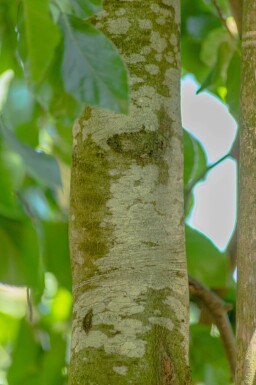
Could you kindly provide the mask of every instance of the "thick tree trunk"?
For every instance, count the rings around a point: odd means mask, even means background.
[[[241,100],[241,122],[240,145],[240,186],[238,240],[238,280],[237,303],[237,385],[247,385],[256,383],[254,378],[256,366],[256,339],[253,335],[256,328],[256,71],[256,0],[245,0],[243,6],[244,15],[243,20],[242,51],[242,77]]]
[[[73,134],[73,157],[71,191],[71,215],[70,236],[72,263],[74,305],[73,310],[72,353],[69,377],[69,385],[137,385],[181,385],[190,384],[190,373],[188,365],[188,294],[183,217],[183,166],[182,133],[180,119],[180,58],[179,41],[180,21],[178,0],[107,0],[105,4],[105,11],[97,20],[97,24],[109,35],[120,50],[129,68],[131,91],[131,106],[129,116],[124,116],[101,110],[87,108],[75,126]]]

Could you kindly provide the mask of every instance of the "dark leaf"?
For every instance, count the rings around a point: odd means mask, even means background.
[[[18,141],[13,132],[6,128],[1,120],[1,124],[2,132],[4,137],[8,143],[17,154],[21,157],[25,164],[28,172],[31,176],[38,180],[46,186],[54,188],[61,186],[61,177],[59,168],[56,160],[52,157],[42,152],[38,152],[33,149],[27,145]]]
[[[195,229],[191,228],[190,226],[186,226],[186,244],[188,268],[189,274],[190,274],[204,284],[212,288],[225,287],[228,273],[228,259],[226,254],[219,251],[212,241],[200,232]]]
[[[62,14],[60,22],[61,27],[64,34],[64,49],[62,67],[62,73],[65,90],[78,100],[85,103],[126,113],[128,109],[128,94],[127,71],[116,48],[105,36],[105,35],[92,26],[74,17]]]
[[[86,0],[88,1],[80,0],[69,0],[72,7],[76,16],[80,18],[86,19],[92,16],[101,11],[102,11],[102,0]]]
[[[18,27],[19,35],[18,39],[19,43],[19,54],[25,66],[26,73],[30,81],[37,83],[41,80],[47,69],[53,56],[55,50],[60,38],[58,27],[55,25],[50,16],[49,9],[49,0],[23,0],[20,6],[18,17]]]

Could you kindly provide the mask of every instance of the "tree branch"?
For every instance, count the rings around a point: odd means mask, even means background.
[[[235,37],[231,31],[230,30],[226,22],[226,18],[224,16],[222,12],[222,10],[218,2],[218,0],[212,0],[213,3],[215,7],[218,14],[220,20],[227,31],[229,35],[232,39],[235,39]]]
[[[196,179],[192,180],[192,182],[188,184],[187,188],[185,190],[184,199],[185,207],[185,211],[186,213],[187,204],[188,206],[190,196],[192,191],[196,184],[205,178],[207,174],[211,169],[215,167],[226,159],[230,156],[231,156],[231,153],[229,153],[225,155],[224,156],[214,163],[206,167],[199,175]]]
[[[229,0],[230,8],[231,6],[232,13],[237,25],[237,27],[240,37],[242,36],[242,0]]]
[[[235,344],[235,340],[233,332],[227,313],[231,309],[230,305],[226,303],[216,294],[197,281],[197,280],[189,276],[189,286],[190,294],[196,296],[204,305],[210,313],[215,323],[219,330],[223,343],[227,356],[229,364],[233,379],[235,375],[235,368],[236,364],[235,353],[236,349]]]

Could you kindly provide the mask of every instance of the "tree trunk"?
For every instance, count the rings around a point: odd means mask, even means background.
[[[256,340],[253,336],[256,326],[256,77],[255,73],[256,63],[256,4],[255,0],[245,0],[243,6],[244,15],[243,20],[242,53],[242,68],[241,109],[240,157],[240,169],[239,182],[240,186],[238,236],[238,277],[237,300],[237,372],[236,385],[242,385],[256,384],[254,377],[256,366]]]
[[[183,216],[183,162],[182,133],[180,119],[180,56],[179,43],[180,21],[178,0],[107,0],[105,4],[105,10],[97,19],[97,25],[109,35],[120,50],[130,71],[131,103],[129,116],[125,116],[97,109],[87,108],[73,129],[73,153],[70,218],[70,236],[73,282],[73,299],[72,354],[69,375],[69,385],[150,385],[178,385],[190,384],[190,373],[188,362],[188,293]]]

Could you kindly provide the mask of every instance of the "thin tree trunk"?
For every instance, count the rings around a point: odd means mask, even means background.
[[[183,217],[183,165],[182,134],[180,118],[180,58],[179,41],[180,21],[178,0],[107,0],[105,4],[105,12],[97,18],[97,24],[109,35],[120,50],[129,68],[131,91],[131,104],[129,116],[118,115],[107,111],[87,108],[75,126],[73,132],[73,162],[72,166],[70,239],[72,264],[74,304],[73,308],[72,353],[69,377],[69,385],[181,385],[190,384],[190,372],[188,362],[188,285],[186,265]]]
[[[237,301],[237,374],[236,385],[243,385],[255,384],[254,378],[256,366],[256,342],[253,336],[256,326],[256,71],[256,0],[245,0],[243,6],[244,13],[243,18],[242,53],[242,77],[241,100],[241,122],[240,145],[240,187],[238,237],[238,278]]]

